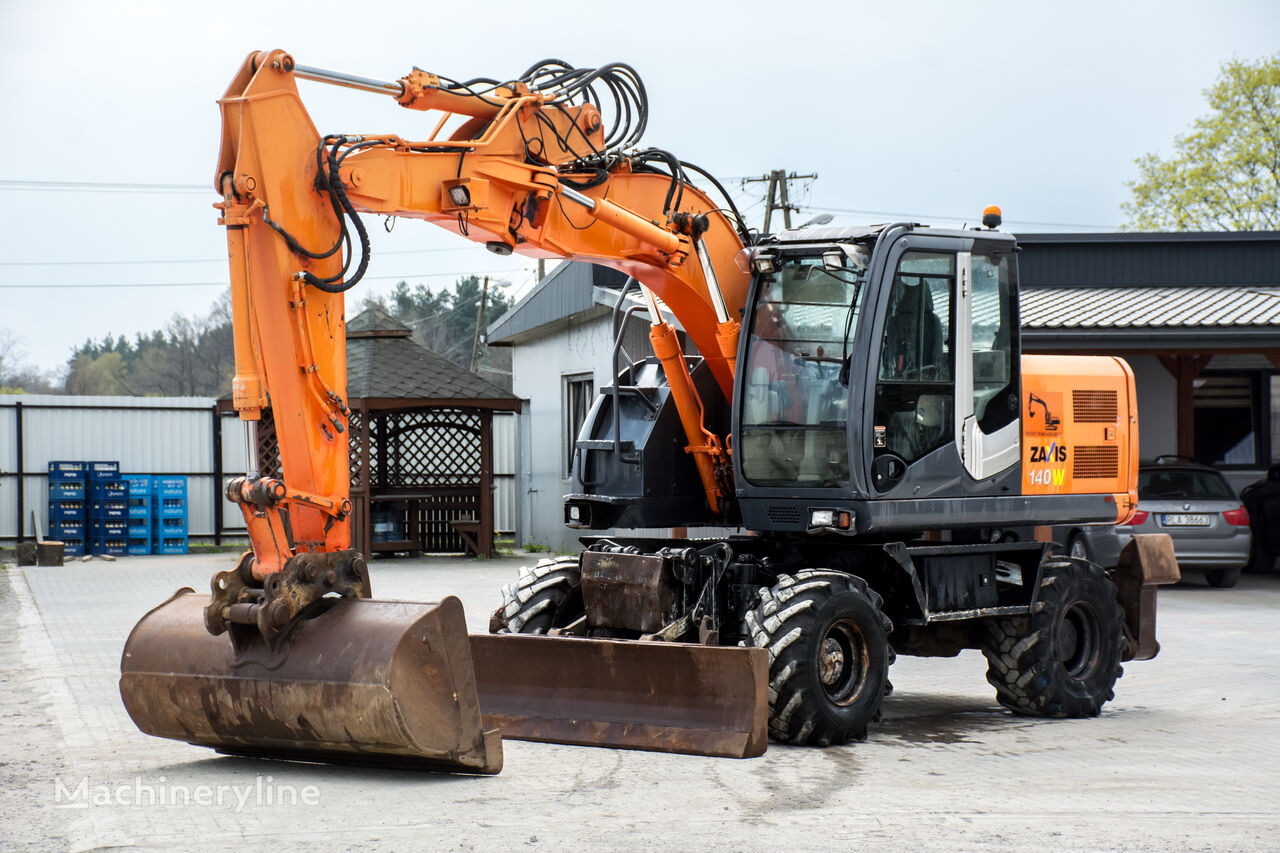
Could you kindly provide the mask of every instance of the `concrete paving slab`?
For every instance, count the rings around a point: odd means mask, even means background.
[[[1161,592],[1159,659],[1128,665],[1114,701],[1094,720],[1048,721],[1013,717],[995,704],[981,655],[970,651],[954,659],[899,658],[892,675],[896,690],[866,743],[822,750],[771,745],[764,758],[740,761],[507,741],[505,770],[497,777],[473,777],[241,759],[140,734],[122,709],[117,688],[120,649],[135,620],[182,585],[204,590],[213,571],[231,567],[234,555],[191,555],[8,570],[0,581],[0,811],[0,848],[63,849],[399,849],[822,850],[864,845],[921,850],[1268,850],[1280,847],[1276,792],[1280,785],[1280,576],[1246,576],[1233,591],[1187,584]],[[372,573],[376,597],[415,600],[461,597],[471,631],[484,631],[499,589],[529,557],[484,561],[434,558],[376,561]]]

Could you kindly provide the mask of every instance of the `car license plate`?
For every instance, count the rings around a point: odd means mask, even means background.
[[[1164,514],[1162,522],[1165,527],[1206,527],[1210,525],[1210,519],[1208,515],[1202,514]]]

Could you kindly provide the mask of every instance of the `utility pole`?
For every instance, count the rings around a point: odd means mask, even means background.
[[[789,185],[791,181],[817,179],[818,174],[798,175],[794,172],[788,173],[784,170],[772,170],[769,174],[756,178],[748,178],[743,180],[742,184],[762,182],[768,182],[763,229],[763,233],[770,233],[772,214],[775,209],[782,211],[785,228],[791,229],[791,212],[800,210],[791,204],[789,198]]]
[[[479,301],[478,306],[469,370],[474,373],[476,371],[480,340],[481,329],[487,301],[487,293],[489,282],[489,276],[486,275],[483,280],[482,294]]]

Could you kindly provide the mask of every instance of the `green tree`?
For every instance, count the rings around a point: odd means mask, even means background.
[[[1280,53],[1253,63],[1235,60],[1223,64],[1216,83],[1204,92],[1212,112],[1195,120],[1191,132],[1174,138],[1174,154],[1167,159],[1149,153],[1135,161],[1141,177],[1128,183],[1133,198],[1121,206],[1130,218],[1125,228],[1136,230],[1274,230],[1280,226]]]

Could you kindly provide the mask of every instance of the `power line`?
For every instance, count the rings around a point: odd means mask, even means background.
[[[146,265],[218,263],[225,264],[228,259],[224,257],[204,259],[186,259],[110,260],[59,261],[0,261],[0,266],[38,266],[103,265]],[[453,248],[433,248],[425,249],[376,251],[376,256],[468,251],[477,248],[475,244]]]
[[[180,287],[229,287],[229,281],[216,282],[135,283],[112,283],[108,284],[72,283],[31,284],[25,283],[0,283],[0,289],[90,289]],[[435,273],[387,275],[377,276],[364,276],[364,280],[409,280],[422,278],[509,274],[513,270],[507,269],[499,270],[463,271]]]
[[[0,190],[35,191],[49,191],[116,192],[198,193],[216,195],[216,189],[211,186],[196,184],[177,184],[114,182],[21,180],[0,180]]]

